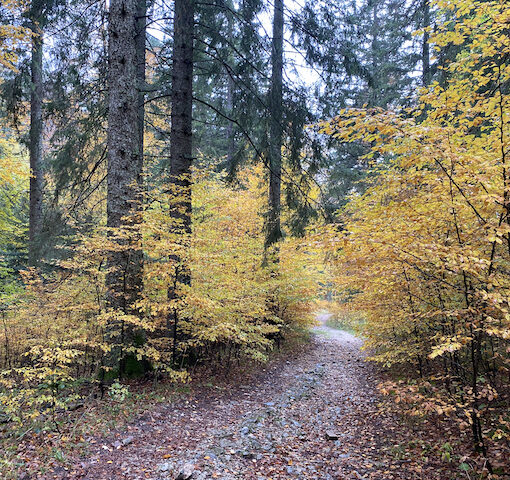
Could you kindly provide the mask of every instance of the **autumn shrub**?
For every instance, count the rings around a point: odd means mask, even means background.
[[[321,131],[343,142],[362,141],[372,148],[367,158],[372,160],[373,179],[366,193],[352,198],[342,215],[342,228],[329,228],[325,244],[337,269],[337,288],[360,292],[352,296],[350,304],[362,311],[366,319],[363,330],[374,359],[386,365],[411,365],[424,384],[409,388],[395,384],[402,398],[407,396],[415,411],[420,411],[420,401],[431,411],[458,419],[460,427],[472,433],[476,449],[488,455],[488,444],[492,445],[492,467],[497,467],[510,438],[508,411],[509,401],[510,335],[509,296],[510,237],[509,134],[510,39],[507,28],[510,17],[510,6],[503,2],[458,2],[438,1],[445,20],[432,39],[438,50],[456,45],[460,52],[455,60],[444,66],[443,83],[436,82],[422,92],[419,106],[413,110],[398,112],[369,109],[345,110],[336,118],[321,124]]]
[[[0,297],[4,304],[9,302],[9,298],[14,294],[19,286],[19,282],[12,282],[13,270],[23,261],[25,249],[23,244],[26,227],[27,207],[24,196],[28,187],[29,173],[27,166],[23,161],[20,145],[11,137],[6,134],[6,138],[0,138],[0,265]]]
[[[2,349],[3,367],[0,376],[0,410],[9,418],[21,424],[40,417],[54,417],[55,413],[66,409],[79,395],[79,379],[94,376],[98,358],[102,356],[101,327],[98,316],[102,306],[98,302],[98,283],[89,275],[85,273],[85,265],[79,270],[69,270],[44,277],[34,269],[23,272],[24,289],[17,295],[4,313],[5,341]]]
[[[264,254],[262,214],[265,204],[261,181],[262,173],[261,168],[245,172],[245,180],[234,188],[226,188],[221,175],[206,172],[201,174],[201,181],[196,182],[193,192],[193,232],[186,260],[191,269],[192,286],[180,285],[182,293],[178,300],[165,300],[167,286],[161,286],[162,269],[167,271],[167,282],[175,281],[175,272],[156,261],[147,263],[148,276],[154,283],[145,289],[148,302],[145,306],[162,316],[159,323],[164,323],[169,308],[177,308],[179,321],[175,328],[176,338],[182,339],[177,346],[181,353],[206,358],[211,355],[224,354],[226,363],[240,355],[263,361],[274,343],[275,335],[310,324],[313,298],[316,292],[314,269],[310,267],[316,259],[315,255],[301,248],[302,241],[290,239],[280,245],[280,258],[277,275],[263,264]],[[149,258],[161,259],[161,247],[167,241],[170,249],[179,248],[171,233],[166,234],[166,240],[162,243],[162,231],[169,221],[167,214],[157,206],[157,222],[149,224],[146,245]],[[168,328],[174,334],[174,325]]]
[[[142,223],[113,231],[104,227],[97,229],[93,234],[74,239],[63,260],[57,262],[49,274],[31,268],[23,273],[23,289],[3,311],[6,343],[0,344],[2,367],[0,378],[0,412],[22,424],[35,419],[50,419],[71,406],[85,390],[83,384],[110,382],[119,375],[111,356],[126,362],[124,376],[150,372],[156,380],[164,376],[176,381],[188,380],[187,367],[197,362],[212,362],[228,367],[236,360],[264,361],[276,342],[311,323],[316,284],[314,264],[318,256],[305,248],[299,239],[289,239],[280,243],[278,268],[264,266],[263,221],[261,214],[265,206],[262,184],[261,168],[245,171],[245,180],[235,187],[226,186],[221,175],[210,172],[196,172],[193,189],[193,234],[184,236],[171,227],[173,220],[171,208],[173,195],[164,183],[146,192]],[[127,311],[117,311],[109,307],[105,278],[108,273],[108,253],[114,250],[139,248],[129,238],[144,248],[143,291]],[[191,270],[191,285],[180,283],[176,271],[184,264]],[[169,298],[169,288],[176,290],[178,295]]]

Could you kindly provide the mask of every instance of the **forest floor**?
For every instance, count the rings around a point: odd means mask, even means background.
[[[456,478],[453,467],[441,460],[440,451],[412,431],[419,426],[402,423],[399,415],[383,407],[376,389],[379,374],[364,357],[361,340],[346,332],[326,327],[327,313],[318,316],[322,324],[314,329],[312,343],[302,346],[300,351],[273,361],[262,373],[237,380],[236,385],[192,391],[171,403],[160,404],[126,426],[105,436],[89,438],[87,454],[72,459],[64,466],[50,468],[44,478],[102,480],[233,479],[259,480],[296,479],[378,479],[443,479]]]

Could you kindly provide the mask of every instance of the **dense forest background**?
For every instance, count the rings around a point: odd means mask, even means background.
[[[146,377],[155,382],[187,382],[196,366],[227,370],[252,362],[264,362],[282,345],[304,340],[321,300],[340,320],[363,335],[372,358],[396,374],[380,390],[396,399],[410,415],[445,417],[470,438],[486,475],[503,474],[510,440],[509,394],[510,342],[509,304],[510,220],[508,137],[510,6],[498,1],[396,0],[173,0],[90,0],[4,0],[0,9],[0,322],[0,413],[13,439],[20,428],[42,423],[55,426],[90,392],[123,392],[123,382]]]
[[[202,348],[260,356],[293,325],[306,325],[317,274],[329,281],[320,255],[302,247],[299,240],[315,222],[332,221],[350,193],[362,190],[367,167],[360,158],[368,149],[361,141],[351,146],[319,134],[310,126],[346,106],[396,107],[413,102],[409,94],[432,75],[427,39],[410,35],[431,20],[429,3],[384,2],[296,4],[253,2],[203,4],[185,1],[170,5],[144,2],[77,3],[39,2],[6,4],[1,12],[13,31],[12,44],[5,44],[2,111],[5,171],[2,232],[2,283],[6,315],[11,302],[21,301],[31,312],[34,302],[27,301],[28,289],[38,298],[39,308],[66,324],[76,322],[67,340],[58,327],[54,341],[70,355],[64,363],[79,355],[84,371],[125,374],[129,357],[164,369],[198,359]],[[13,342],[2,355],[7,367],[34,346]],[[15,328],[26,328],[17,304]],[[49,321],[39,310],[41,328]],[[227,203],[221,191],[230,191]]]

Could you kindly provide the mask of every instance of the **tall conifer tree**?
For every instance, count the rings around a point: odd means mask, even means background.
[[[282,150],[283,128],[282,108],[283,82],[283,45],[284,23],[284,5],[283,0],[274,0],[273,29],[271,56],[272,71],[269,104],[269,139],[268,156],[269,178],[269,208],[267,221],[266,248],[275,243],[282,237],[281,226],[281,202]]]
[[[174,15],[172,68],[171,111],[170,160],[170,181],[173,186],[173,196],[171,210],[172,219],[174,223],[171,227],[172,231],[181,239],[177,242],[182,247],[179,252],[174,252],[171,256],[175,266],[175,282],[168,290],[168,299],[172,301],[178,298],[180,285],[189,285],[191,281],[190,271],[185,256],[191,230],[191,169],[193,161],[192,144],[193,67],[194,15],[194,0],[175,0]],[[177,308],[171,308],[168,320],[168,326],[172,329],[173,341],[173,357],[175,361],[176,352],[178,317]]]
[[[108,151],[107,188],[107,224],[113,231],[119,245],[109,253],[107,281],[109,307],[121,314],[134,314],[133,305],[139,296],[142,280],[142,258],[136,226],[138,205],[138,191],[137,187],[141,174],[141,161],[142,151],[140,127],[139,96],[137,74],[139,62],[137,52],[137,14],[139,10],[137,0],[111,0],[109,15],[108,80],[109,92],[107,145]],[[132,341],[132,330],[121,315],[119,320],[113,319],[108,327],[108,334],[110,341],[115,347],[112,352],[109,366],[119,366],[120,375],[125,369],[126,355],[122,346]]]
[[[30,27],[32,31],[32,42],[30,68],[31,74],[30,107],[29,153],[31,174],[30,183],[29,222],[29,264],[34,266],[38,263],[40,248],[40,240],[43,224],[43,35],[42,26],[44,6],[42,0],[33,0],[30,9]]]

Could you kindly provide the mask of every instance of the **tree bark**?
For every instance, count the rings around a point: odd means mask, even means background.
[[[43,220],[43,118],[42,114],[43,102],[43,37],[42,32],[38,25],[39,15],[37,8],[33,8],[31,13],[32,31],[34,35],[32,39],[31,60],[31,84],[30,107],[29,154],[30,167],[31,171],[30,184],[29,217],[29,265],[36,266],[40,258],[40,238]]]
[[[227,167],[231,172],[233,170],[235,147],[234,125],[233,121],[229,121],[226,128],[227,156],[226,161]],[[232,119],[234,116],[234,80],[230,68],[225,68],[225,72],[227,80],[226,99],[226,107],[227,113]],[[227,30],[226,34],[228,41],[234,44],[233,25],[233,21],[230,15],[228,15],[227,22]]]
[[[429,0],[423,0],[422,6],[423,24],[424,32],[422,40],[422,83],[424,87],[430,84],[431,80],[430,58],[429,33],[427,29],[430,25],[430,9]]]
[[[191,279],[189,267],[186,263],[186,251],[188,247],[191,230],[191,181],[192,153],[192,116],[193,70],[194,0],[175,0],[173,36],[171,111],[170,159],[171,209],[171,230],[177,237],[178,250],[171,255],[171,259],[175,267],[175,281],[168,289],[168,298],[170,302],[177,300],[179,296],[179,289],[181,285],[190,285]],[[168,327],[173,339],[173,347],[172,358],[176,361],[176,353],[178,317],[178,308],[174,307],[170,312],[168,318]]]
[[[146,53],[146,34],[147,12],[147,4],[148,0],[138,0],[136,20],[136,35],[135,39],[136,49],[136,72],[138,91],[138,141],[139,149],[138,164],[139,175],[138,184],[143,185],[143,158],[144,136],[145,109]]]
[[[116,248],[108,254],[107,295],[108,308],[124,314],[136,314],[133,304],[139,297],[142,286],[142,275],[143,259],[139,232],[135,229],[139,219],[140,206],[138,185],[142,172],[142,158],[140,100],[137,77],[137,72],[141,71],[137,47],[137,24],[138,0],[111,0],[109,14],[108,70],[109,100],[107,143],[108,151],[107,184],[107,224],[120,248]],[[132,343],[133,329],[122,320],[111,320],[107,328],[107,338],[113,347],[108,363],[110,367],[119,367],[119,374],[122,375],[125,365],[124,345]]]
[[[379,46],[380,42],[379,37],[379,26],[378,7],[376,2],[372,7],[372,16],[371,35],[372,39],[371,44],[371,76],[369,84],[368,104],[372,106],[382,106],[385,102],[384,95],[380,95],[382,84],[382,80],[379,76]]]
[[[227,151],[227,164],[229,169],[231,168],[234,162],[235,147],[234,124],[233,122],[229,121],[227,125],[226,131]],[[233,115],[233,108],[234,86],[234,82],[232,76],[228,70],[227,73],[226,109],[228,114],[232,119]]]
[[[282,237],[280,216],[281,210],[281,184],[282,158],[281,154],[283,131],[282,124],[283,68],[283,51],[284,7],[283,0],[275,0],[274,7],[272,49],[272,72],[269,104],[270,108],[270,124],[268,157],[269,177],[269,209],[267,223],[266,242],[266,248],[277,242]]]

